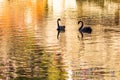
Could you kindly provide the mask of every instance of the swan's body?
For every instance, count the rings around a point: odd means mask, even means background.
[[[59,21],[61,21],[61,19],[59,17],[57,20],[57,27],[58,25],[57,30],[59,31],[63,31],[64,33],[65,29],[65,26],[61,26],[59,25]]]
[[[91,27],[83,27],[83,21],[78,21],[78,24],[81,23],[81,27],[79,29],[80,32],[87,33],[91,33],[92,31]]]

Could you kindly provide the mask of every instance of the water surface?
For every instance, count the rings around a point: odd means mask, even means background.
[[[0,58],[0,79],[3,80],[61,80],[119,80],[120,78],[120,42],[119,44],[120,38],[120,26],[119,22],[120,14],[119,7],[120,3],[116,0],[103,0],[99,1],[93,0],[0,0]],[[93,30],[91,34],[83,33],[83,38],[80,32],[79,34],[78,28],[81,26],[77,24],[79,20],[83,21],[85,26],[90,26]],[[56,31],[57,25],[57,19],[61,17],[61,25],[66,25],[66,32],[58,34],[57,29]]]

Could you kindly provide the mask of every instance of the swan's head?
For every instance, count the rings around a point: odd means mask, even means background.
[[[78,21],[78,25],[80,22],[83,23],[83,21]]]
[[[60,17],[59,19],[58,17],[57,21],[61,21]]]

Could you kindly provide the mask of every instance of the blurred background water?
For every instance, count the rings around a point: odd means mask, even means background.
[[[120,3],[120,0],[0,0],[0,58],[0,80],[119,80],[120,78],[120,42],[119,44],[120,38],[120,23],[119,19],[120,11],[119,7]],[[83,39],[78,31],[79,25],[77,24],[79,20],[82,20],[86,26],[90,26],[93,30],[91,34],[83,34]],[[66,31],[59,34],[59,39],[57,39],[57,19],[61,17],[61,24],[66,26]]]

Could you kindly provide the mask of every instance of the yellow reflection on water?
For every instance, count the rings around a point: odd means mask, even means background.
[[[111,2],[107,1],[106,0],[104,5],[107,12],[107,13],[114,14],[116,10],[117,8],[118,10],[118,3]]]
[[[2,3],[0,3],[0,15],[2,15],[2,12],[3,8],[1,7]]]
[[[65,9],[76,9],[77,8],[76,4],[76,0],[65,0]]]
[[[48,0],[48,5],[52,7],[53,9],[53,14],[56,14],[54,15],[58,14],[62,15],[65,11],[66,10],[71,9],[75,9],[75,11],[77,7],[76,4],[76,0]]]
[[[64,0],[54,0],[52,1],[53,3],[53,13],[62,13],[62,12],[64,9]]]
[[[4,0],[0,0],[0,2],[6,1]]]
[[[72,73],[72,68],[69,66],[67,71],[68,75],[68,79],[66,80],[73,80],[72,77],[73,71]]]
[[[33,4],[34,3],[38,2],[36,0],[32,0]]]
[[[32,14],[30,9],[27,9],[26,12],[25,17],[25,21],[27,25],[31,23],[32,23]]]

